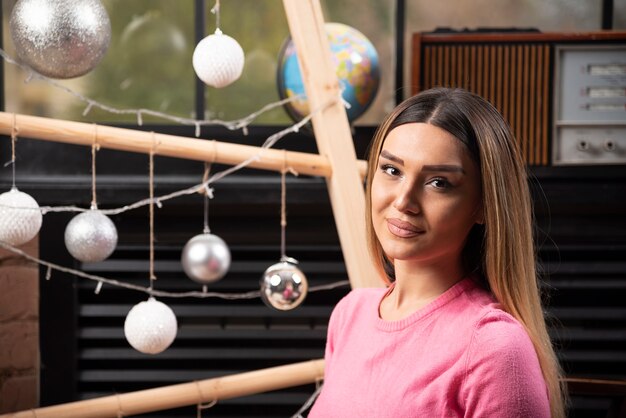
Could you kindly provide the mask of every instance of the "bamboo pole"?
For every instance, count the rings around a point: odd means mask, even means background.
[[[20,137],[79,145],[92,146],[95,140],[101,148],[148,154],[153,151],[157,155],[232,165],[238,164],[258,154],[259,158],[251,163],[248,167],[267,170],[280,171],[286,166],[301,174],[330,177],[332,170],[327,158],[316,154],[270,149],[263,149],[259,147],[227,143],[214,140],[206,140],[134,130],[80,122],[69,121],[4,112],[0,112],[0,134],[9,135],[16,129]],[[359,174],[364,177],[367,163],[359,161]]]
[[[376,274],[377,270],[369,253],[366,244],[364,188],[359,174],[357,160],[350,128],[345,109],[340,99],[340,88],[335,65],[332,60],[321,8],[319,0],[283,0],[291,35],[296,48],[301,72],[305,87],[308,104],[311,109],[317,109],[330,102],[334,104],[313,115],[312,121],[319,152],[328,159],[332,168],[332,176],[327,177],[327,185],[346,266],[352,287],[380,287],[384,285],[382,279]]]
[[[324,368],[324,360],[309,361],[198,381],[161,387],[122,394],[34,409],[1,415],[0,418],[98,418],[127,416],[181,407],[191,405],[223,400],[312,383],[323,378]]]

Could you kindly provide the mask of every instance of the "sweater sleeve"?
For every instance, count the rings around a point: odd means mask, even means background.
[[[465,417],[487,417],[514,418],[533,417],[537,418],[550,417],[550,408],[546,387],[535,350],[525,330],[516,320],[506,313],[490,311],[478,322],[467,352],[466,365],[466,373],[463,384],[460,390],[461,402],[465,407]]]

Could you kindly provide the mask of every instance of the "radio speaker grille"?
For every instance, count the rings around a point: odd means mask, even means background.
[[[527,163],[531,165],[548,165],[549,158],[550,106],[550,71],[551,53],[550,46],[545,43],[493,43],[463,42],[461,35],[458,43],[420,42],[421,48],[419,60],[414,58],[414,63],[421,63],[419,71],[413,71],[414,80],[412,92],[439,86],[452,87],[461,87],[478,94],[490,101],[504,116],[520,144],[520,148]]]

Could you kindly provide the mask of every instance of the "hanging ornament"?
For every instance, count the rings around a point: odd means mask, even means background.
[[[47,77],[64,79],[81,76],[92,70],[100,61],[108,49],[111,36],[111,26],[107,12],[99,0],[19,0],[14,7],[10,19],[10,32],[18,57],[37,72]]]
[[[206,232],[195,236],[188,241],[182,252],[181,260],[184,270],[188,277],[197,282],[203,284],[212,283],[222,278],[227,272],[230,266],[231,259],[231,255],[228,247],[224,240],[217,236]]]
[[[147,354],[157,354],[168,348],[175,339],[177,332],[177,320],[175,315],[171,308],[165,304],[151,297],[147,301],[143,301],[136,305],[130,310],[125,319],[124,328],[125,337],[131,346],[138,351]]]
[[[288,167],[287,162],[286,152],[283,151],[284,165],[281,171],[281,255],[280,262],[269,267],[264,273],[260,281],[260,288],[261,298],[267,306],[280,310],[290,310],[299,306],[304,300],[308,291],[308,282],[305,275],[295,266],[299,263],[294,259],[286,256],[286,228],[287,224],[286,211],[286,175],[287,171],[295,172]]]
[[[116,247],[118,238],[116,227],[112,221],[100,211],[96,209],[92,209],[75,216],[68,224],[65,231],[65,244],[68,250],[73,257],[82,262],[98,262],[102,261],[110,256]]]
[[[221,88],[226,86],[237,80],[242,74],[244,63],[244,53],[242,48],[236,40],[217,29],[214,34],[208,36],[201,40],[195,48],[192,59],[193,67],[197,75],[203,82],[212,87]]]
[[[264,273],[260,281],[261,297],[267,306],[280,310],[291,310],[299,306],[304,300],[308,291],[308,282],[305,275],[296,266],[298,262],[294,259],[289,257],[283,257],[280,262],[269,267]]]
[[[38,203],[30,195],[19,191],[15,186],[11,190],[0,195],[0,240],[14,246],[19,246],[26,243],[35,237],[38,233],[42,224],[42,215]]]

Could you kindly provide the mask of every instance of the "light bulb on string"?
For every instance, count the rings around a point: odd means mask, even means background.
[[[307,295],[308,291],[308,280],[302,271],[297,267],[298,261],[286,255],[286,173],[288,170],[285,166],[281,172],[281,258],[279,262],[269,267],[263,274],[260,280],[260,288],[261,298],[266,305],[272,308],[284,311],[293,309],[297,307],[303,302]],[[286,167],[286,153],[284,150],[285,162]]]
[[[12,149],[11,160],[4,165],[12,165],[12,186],[10,191],[0,194],[0,241],[15,246],[20,246],[30,241],[38,234],[42,224],[42,214],[39,205],[33,197],[26,193],[19,191],[16,185],[16,159],[15,148],[18,130],[16,122],[16,115],[13,113],[13,125],[11,133],[11,143]]]
[[[199,78],[205,83],[210,86],[218,88],[225,87],[238,79],[242,75],[245,59],[243,49],[235,39],[223,33],[220,27],[220,2],[217,0],[215,5],[211,10],[216,16],[216,28],[215,33],[204,38],[199,42],[194,51],[192,58],[192,62],[194,70]]]
[[[204,228],[203,233],[192,237],[186,244],[183,249],[181,257],[181,262],[186,275],[191,279],[203,285],[211,284],[221,279],[228,271],[231,261],[231,256],[230,251],[225,241],[218,236],[211,233],[208,223],[209,199],[212,198],[212,190],[206,183],[208,178],[210,167],[210,163],[205,164],[205,171],[203,184],[204,202]]]
[[[103,261],[111,255],[117,246],[118,237],[117,230],[112,220],[98,209],[96,195],[96,154],[99,149],[97,130],[97,125],[94,124],[94,131],[93,142],[91,151],[92,163],[92,200],[90,210],[82,213],[76,216],[70,221],[66,227],[64,235],[64,239],[66,247],[71,255],[78,260],[85,263],[91,263]]]
[[[125,319],[124,328],[125,337],[131,346],[138,351],[147,354],[158,354],[167,349],[175,339],[177,334],[177,319],[172,309],[164,303],[156,300],[152,294],[156,277],[154,273],[154,155],[156,151],[156,140],[149,156],[149,183],[150,203],[149,207],[150,241],[150,251],[149,274],[150,285],[148,289],[150,296],[147,301],[143,301],[132,307]],[[154,141],[156,136],[152,133]]]

